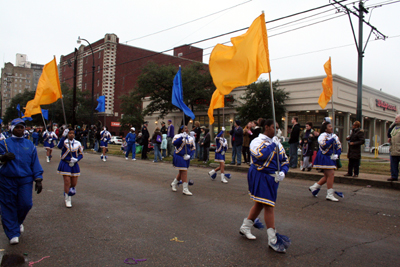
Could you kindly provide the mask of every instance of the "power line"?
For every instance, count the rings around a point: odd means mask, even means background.
[[[253,0],[248,0],[250,1],[243,2],[234,6],[221,10],[205,16],[189,21],[172,27],[162,30],[149,34],[136,38],[129,40],[125,42],[126,44],[129,42],[140,39],[157,34],[163,32],[179,27],[185,25],[208,17],[225,11],[236,7],[247,3],[252,1]]]

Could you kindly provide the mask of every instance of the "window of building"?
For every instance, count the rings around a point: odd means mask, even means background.
[[[86,57],[86,61],[85,64],[88,63],[88,57]]]
[[[100,84],[100,80],[98,78],[97,85],[98,87]]]
[[[85,78],[87,75],[87,70],[85,70]]]
[[[27,74],[27,78],[30,78],[30,74]]]
[[[86,91],[87,87],[87,83],[85,83],[84,88]]]
[[[101,58],[101,52],[99,52],[99,57],[97,58]]]
[[[21,93],[21,90],[19,90],[19,93]]]
[[[100,65],[98,65],[98,74],[100,71]]]

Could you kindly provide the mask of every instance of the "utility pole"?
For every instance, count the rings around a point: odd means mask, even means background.
[[[380,32],[373,26],[368,22],[364,21],[364,13],[368,13],[367,9],[365,9],[364,5],[362,0],[359,1],[359,7],[354,9],[358,10],[358,14],[352,11],[348,8],[337,1],[333,0],[333,5],[337,4],[341,6],[347,14],[349,18],[353,35],[357,49],[358,55],[358,63],[357,86],[357,102],[356,117],[357,121],[362,122],[362,82],[363,66],[363,62],[364,52],[372,33],[376,36],[376,39],[381,39],[385,40],[387,37]],[[354,29],[350,15],[350,13],[358,17],[359,21],[359,25],[358,44],[356,37]],[[368,25],[371,29],[370,33],[364,47],[363,46],[363,25],[364,23]],[[343,12],[343,10],[338,9],[339,12]]]
[[[74,67],[73,86],[73,92],[72,111],[72,127],[74,128],[76,124],[76,96],[77,84],[76,86],[77,80],[77,67],[78,55],[78,51],[75,47],[74,56],[75,58],[74,63]]]

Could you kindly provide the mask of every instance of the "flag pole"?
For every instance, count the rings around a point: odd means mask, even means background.
[[[272,107],[272,111],[274,127],[274,136],[276,136],[276,122],[275,115],[274,98],[273,89],[272,85],[271,74],[269,71],[269,80],[271,96]],[[279,146],[276,147],[277,161],[277,166],[278,172],[280,171],[279,154]]]
[[[47,129],[47,127],[42,111],[41,114],[43,121],[45,129],[46,131]]]
[[[185,115],[184,110],[182,110],[183,116],[183,129],[186,124],[185,121]],[[187,155],[187,151],[186,140],[185,138],[185,155]],[[182,101],[183,99],[183,85],[182,87]],[[179,69],[181,69],[181,65],[179,65]]]
[[[65,125],[69,125],[67,123],[65,110],[63,100],[63,96],[61,96],[61,100],[63,112],[64,120]]]

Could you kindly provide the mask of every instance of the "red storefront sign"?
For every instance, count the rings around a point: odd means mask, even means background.
[[[388,110],[397,111],[397,107],[394,105],[390,105],[386,102],[379,99],[376,99],[376,106],[379,107],[383,108],[383,110]]]
[[[120,127],[120,122],[111,122],[111,126],[114,127]]]

